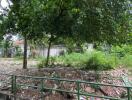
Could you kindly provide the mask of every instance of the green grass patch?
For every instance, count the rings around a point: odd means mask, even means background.
[[[50,65],[58,65],[56,64],[69,67],[72,67],[85,70],[96,70],[94,71],[101,70],[108,70],[116,68],[119,66],[130,67],[132,66],[132,56],[129,52],[129,54],[126,54],[122,57],[121,57],[114,53],[106,53],[101,51],[97,51],[95,50],[91,52],[79,53],[74,53],[66,54],[62,56],[54,57],[50,57],[49,64]],[[38,65],[39,68],[45,67],[44,66],[46,59],[44,58],[39,58],[40,63]]]
[[[132,68],[132,55],[128,54],[126,55],[120,60],[120,64],[126,67],[128,67]]]

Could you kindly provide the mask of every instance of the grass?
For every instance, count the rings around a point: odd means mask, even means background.
[[[128,45],[123,45],[122,47],[116,46],[114,46],[112,47],[110,52],[104,52],[100,50],[94,50],[90,52],[78,53],[72,52],[74,53],[69,53],[69,54],[67,53],[62,56],[54,57],[50,57],[49,64],[49,65],[53,65],[53,66],[58,64],[59,65],[71,67],[82,69],[89,70],[107,70],[114,69],[120,66],[125,66],[123,67],[131,68],[132,66],[132,47]],[[38,61],[39,61],[38,67],[40,68],[44,67],[44,66],[46,59],[47,58],[42,57],[38,57],[34,59]]]
[[[69,65],[76,67],[80,67],[81,64],[83,66],[87,60],[89,60],[92,55],[92,53],[72,53],[70,54],[66,54],[63,56],[57,57],[55,58],[55,62],[60,63],[58,64],[68,65],[71,66]]]
[[[126,67],[130,67],[131,69],[132,65],[132,55],[128,54],[126,55],[120,60],[120,64]]]
[[[101,51],[96,51],[96,50],[92,52],[78,53],[74,53],[66,54],[62,56],[54,57],[50,57],[50,61],[49,63],[50,65],[57,64],[64,66],[74,67],[76,68],[88,70],[106,70],[113,69],[121,65],[124,66],[132,66],[132,62],[131,61],[132,55],[127,55],[121,58],[120,58],[114,54],[113,53],[111,54],[107,54]],[[40,58],[39,61],[40,61],[39,68],[42,67],[43,67],[44,63],[46,59],[44,58]]]

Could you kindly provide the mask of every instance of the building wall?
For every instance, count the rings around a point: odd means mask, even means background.
[[[66,47],[60,46],[53,46],[52,48],[51,46],[50,52],[50,56],[58,56],[64,53],[65,51],[66,53]],[[48,48],[44,47],[40,47],[42,48],[38,48],[36,51],[38,54],[38,56],[42,56],[46,57],[47,56]]]
[[[0,48],[0,57],[3,57],[4,53],[4,52],[2,48]]]
[[[36,53],[35,54],[35,56],[42,56],[47,57],[48,48],[46,47],[39,47],[33,51],[31,50],[29,46],[28,45],[27,54],[28,59],[31,55],[32,57],[32,52]],[[50,52],[50,56],[53,56],[51,57],[56,56],[63,55],[67,50],[67,48],[61,45],[55,45],[51,47]],[[93,50],[93,44],[88,44],[84,47],[86,47],[86,49],[88,52]],[[16,53],[15,47],[12,47],[11,49],[10,47],[11,57],[13,57],[17,54]],[[3,49],[1,47],[0,49],[0,57],[3,57],[4,53]],[[20,47],[22,52],[21,51],[22,55],[24,51],[23,46],[25,45],[21,44],[18,46]]]

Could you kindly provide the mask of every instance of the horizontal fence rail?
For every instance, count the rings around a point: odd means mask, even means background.
[[[26,86],[34,88],[38,88],[41,93],[42,94],[46,88],[46,90],[49,90],[63,92],[69,93],[77,95],[77,100],[81,100],[80,97],[81,96],[97,97],[100,98],[112,100],[121,100],[121,98],[114,97],[108,96],[101,96],[89,93],[83,92],[81,92],[81,88],[80,86],[81,84],[85,84],[97,86],[107,86],[121,88],[125,88],[127,91],[127,100],[132,100],[131,93],[132,93],[131,89],[132,91],[132,86],[130,85],[123,85],[125,86],[121,85],[105,84],[93,82],[84,81],[80,80],[73,80],[65,79],[57,78],[41,77],[28,76],[18,75],[17,75],[1,74],[0,75],[4,75],[10,77],[11,80],[12,81],[7,83],[9,84],[10,82],[11,87],[11,93],[15,95],[17,91],[17,86]],[[50,88],[46,87],[44,81],[45,80],[51,80],[61,82],[61,81],[66,82],[70,82],[75,83],[77,87],[76,91],[70,91],[62,89]],[[30,79],[35,80],[33,79],[38,80],[40,81],[40,86],[36,86],[32,85],[24,84],[17,83],[17,79],[19,78]],[[4,80],[3,83],[6,83]],[[94,100],[93,98],[92,100]]]

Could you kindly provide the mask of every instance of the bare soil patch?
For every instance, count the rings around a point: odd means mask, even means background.
[[[39,69],[32,67],[35,66],[36,66],[37,62],[35,61],[29,61],[28,68],[29,66],[29,69],[23,70],[22,67],[22,63],[21,61],[17,61],[11,60],[7,59],[9,60],[4,60],[0,61],[0,71],[3,73],[7,73],[17,75],[31,76],[38,77],[45,77],[60,78],[74,80],[82,80],[90,82],[97,82],[105,84],[123,85],[125,84],[122,78],[123,77],[127,77],[129,82],[132,82],[132,78],[131,74],[129,75],[130,72],[127,69],[121,68],[115,70],[98,72],[90,71],[86,71],[78,70],[73,68],[67,67],[58,66],[56,67]],[[60,92],[56,92],[45,89],[44,88],[43,92],[40,92],[39,88],[33,88],[29,86],[23,86],[20,88],[19,86],[17,92],[17,96],[22,97],[20,98],[25,98],[25,100],[40,100],[43,98],[45,98],[45,100],[76,100],[77,98],[77,96],[73,94],[69,93]],[[120,97],[124,98],[128,95],[125,93],[127,93],[126,89],[122,88],[117,88],[109,86],[97,86],[81,83],[83,84],[80,84],[81,91],[88,93],[91,93],[96,94],[102,96],[108,96],[120,98]],[[77,86],[75,82],[62,82],[51,80],[45,80],[47,79],[43,80],[45,87],[50,88],[61,89],[71,91],[77,91]],[[21,77],[17,78],[17,83],[21,84],[25,84],[35,86],[40,87],[41,81],[41,80],[30,79],[20,78]],[[0,75],[0,80],[10,81],[10,79],[11,78]],[[1,84],[1,90],[3,86],[5,88],[9,87],[9,85],[7,84]],[[92,97],[80,96],[82,99],[79,100],[87,100],[85,99],[90,98]],[[103,99],[97,98],[95,99],[100,100],[102,100]]]

